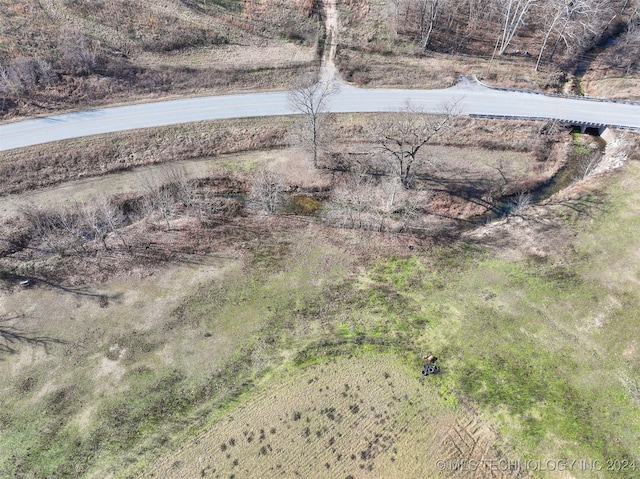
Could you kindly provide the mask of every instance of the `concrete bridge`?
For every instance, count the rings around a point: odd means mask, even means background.
[[[565,125],[569,128],[574,132],[578,132],[582,134],[586,134],[594,136],[601,136],[604,132],[608,125],[599,124],[595,123],[584,123],[582,124],[571,124]]]

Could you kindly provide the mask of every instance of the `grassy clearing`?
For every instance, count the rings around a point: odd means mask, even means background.
[[[315,246],[307,240],[294,244],[284,241],[250,243],[251,262],[209,260],[212,264],[201,261],[135,282],[132,288],[132,279],[103,284],[98,292],[89,289],[67,294],[41,287],[3,296],[3,309],[23,330],[53,339],[47,348],[20,344],[17,353],[3,358],[13,377],[0,391],[3,402],[0,471],[7,476],[31,473],[36,477],[76,477],[83,474],[110,475],[206,420],[213,410],[229,402],[269,369],[288,348],[287,338],[278,335],[284,324],[299,327],[286,313],[313,299],[325,284],[344,274],[343,266],[349,263],[339,251]],[[93,294],[109,297],[105,308]]]
[[[369,318],[354,320],[351,327],[360,329],[363,334],[399,334],[398,319],[414,318],[414,326],[422,318],[428,318],[422,332],[414,327],[412,338],[445,356],[443,389],[460,398],[466,398],[501,425],[502,439],[525,458],[583,457],[602,460],[635,459],[639,452],[637,439],[639,430],[637,395],[638,367],[623,356],[624,350],[629,355],[635,343],[629,339],[637,329],[637,292],[626,286],[615,288],[603,277],[592,273],[601,270],[599,255],[584,253],[583,259],[569,258],[562,265],[549,261],[526,261],[515,263],[498,259],[478,251],[470,251],[467,262],[447,252],[445,258],[424,264],[413,259],[399,259],[381,266],[363,283],[370,304],[387,318],[374,324]],[[610,247],[620,258],[634,256],[637,247],[620,248],[620,241],[628,235],[625,227],[618,230],[609,229],[611,244],[598,236],[599,251]]]
[[[355,279],[330,290],[327,296],[297,309],[308,324],[320,320],[314,334],[306,334],[306,344],[294,357],[295,368],[268,377],[264,385],[232,407],[179,451],[149,465],[154,473],[251,476],[257,469],[269,476],[296,472],[324,477],[353,474],[377,478],[407,470],[407,477],[435,477],[433,459],[457,457],[449,452],[450,438],[466,428],[451,417],[461,414],[461,404],[472,409],[483,438],[491,437],[491,424],[500,434],[491,440],[508,460],[526,459],[539,460],[632,461],[638,459],[640,358],[637,341],[638,267],[637,212],[640,166],[631,162],[619,182],[608,187],[607,213],[589,220],[575,218],[574,227],[580,231],[573,247],[556,256],[511,261],[477,246],[463,244],[432,249],[427,255],[381,258]],[[377,432],[365,426],[365,438],[391,436],[393,444],[378,455],[352,464],[340,462],[360,448],[334,417],[348,417],[350,395],[342,389],[367,369],[394,374],[394,396],[413,390],[418,383],[421,352],[433,351],[441,357],[442,376],[428,379],[419,394],[409,395],[385,411],[384,420],[399,428]],[[573,471],[576,477],[629,477],[631,470]],[[441,438],[432,459],[414,450],[427,444],[434,434]],[[411,440],[400,425],[408,417],[417,418],[422,432],[409,428]],[[387,393],[379,377],[372,373],[370,386],[382,397]],[[561,472],[537,471],[534,477],[562,477]],[[433,409],[418,406],[425,397]],[[485,460],[498,456],[486,449]],[[372,363],[384,363],[384,367],[367,366]],[[471,450],[459,457],[470,459]],[[283,426],[289,434],[280,437]]]
[[[428,448],[443,439],[439,435],[446,426],[464,417],[439,397],[434,382],[420,381],[407,362],[394,355],[379,355],[356,348],[346,357],[320,360],[302,369],[287,367],[275,374],[223,417],[183,446],[180,451],[152,464],[142,477],[231,477],[253,477],[258,470],[262,477],[397,477],[401,470],[410,475],[423,474],[433,478],[438,473]],[[415,461],[416,455],[424,460]]]
[[[581,457],[609,460],[638,458],[638,389],[639,374],[635,334],[638,330],[637,311],[638,251],[636,206],[638,167],[634,162],[626,172],[631,178],[610,189],[611,201],[606,214],[589,225],[580,224],[586,231],[577,239],[575,255],[568,254],[561,260],[527,260],[516,263],[498,259],[486,253],[472,251],[467,262],[447,252],[445,258],[425,265],[414,260],[400,260],[382,265],[366,284],[369,300],[384,312],[386,318],[419,316],[426,313],[430,320],[421,337],[425,344],[446,356],[445,389],[460,397],[466,397],[501,424],[503,439],[525,457]],[[419,278],[416,286],[409,286],[412,278]],[[381,325],[368,326],[377,333]]]

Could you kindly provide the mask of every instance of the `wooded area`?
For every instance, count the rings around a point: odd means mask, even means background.
[[[489,55],[514,55],[535,58],[535,70],[555,62],[562,66],[574,66],[582,54],[594,47],[603,46],[608,42],[618,42],[624,45],[627,62],[616,67],[627,71],[638,68],[637,56],[629,51],[638,48],[640,37],[640,3],[636,0],[507,0],[391,0],[394,8],[393,28],[398,37],[416,43],[423,52],[434,51],[449,53],[463,53]]]

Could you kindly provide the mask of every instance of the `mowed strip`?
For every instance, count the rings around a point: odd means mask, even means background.
[[[352,357],[325,360],[301,370],[293,368],[281,373],[239,404],[225,411],[225,415],[175,451],[151,464],[139,477],[165,477],[180,478],[203,477],[350,477],[439,477],[439,460],[487,459],[496,452],[491,449],[493,436],[487,427],[454,407],[446,405],[437,393],[437,381],[422,377],[392,355],[365,354]],[[483,477],[480,472],[465,477]],[[460,431],[466,438],[460,439]]]

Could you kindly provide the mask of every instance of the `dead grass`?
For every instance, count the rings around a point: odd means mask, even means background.
[[[280,2],[259,11],[241,11],[249,8],[249,4],[231,3],[225,6],[188,4],[175,0],[160,3],[143,0],[103,0],[88,8],[83,2],[60,0],[1,0],[2,11],[8,13],[0,19],[3,35],[0,51],[0,63],[7,66],[20,56],[45,60],[52,66],[52,74],[47,82],[41,82],[17,95],[10,95],[3,115],[12,117],[154,98],[177,94],[226,93],[253,90],[286,89],[297,75],[314,61],[317,24],[310,16],[309,5],[293,1]],[[92,60],[80,68],[76,60],[81,58]],[[84,49],[83,57],[73,49]]]
[[[489,460],[496,457],[492,447],[493,434],[480,420],[444,404],[432,380],[420,381],[417,374],[393,356],[365,354],[322,361],[302,370],[288,369],[275,373],[269,380],[176,451],[150,464],[139,476],[143,477],[250,476],[259,470],[262,477],[399,477],[451,477],[451,468],[443,473],[436,466],[436,461]],[[484,477],[480,471],[476,474],[467,472],[464,478]]]
[[[627,77],[617,78],[613,77],[601,78],[596,74],[589,74],[582,79],[581,84],[588,95],[592,96],[640,101],[640,78]]]
[[[475,76],[486,83],[494,85],[532,90],[542,90],[551,80],[544,74],[534,74],[529,64],[525,68],[513,59],[496,59],[492,62],[487,58],[458,55],[448,55],[433,53],[422,55],[411,52],[382,53],[358,48],[339,47],[336,62],[340,71],[341,78],[358,86],[375,87],[430,89],[447,88],[453,86],[458,80],[460,75]]]
[[[87,177],[104,175],[137,167],[196,158],[209,158],[213,155],[260,149],[271,149],[286,145],[286,132],[291,122],[289,118],[271,119],[228,120],[175,126],[150,130],[125,132],[71,140],[4,152],[0,156],[0,174],[11,180],[3,184],[0,194],[14,193],[40,188]]]

